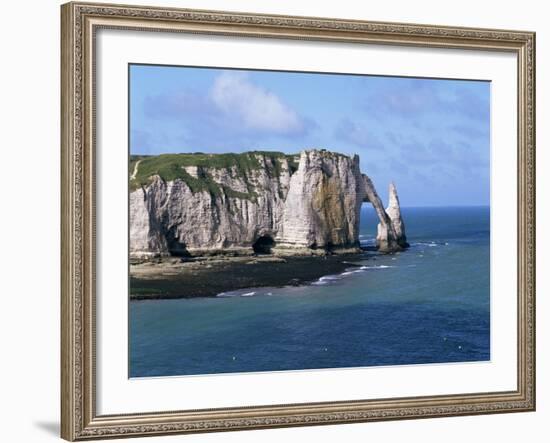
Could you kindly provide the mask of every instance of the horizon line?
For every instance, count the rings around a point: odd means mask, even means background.
[[[400,208],[403,209],[426,208],[454,208],[477,207],[491,207],[490,203],[486,204],[466,204],[444,205],[439,205],[435,204],[429,205],[409,205],[405,206],[400,204]],[[362,205],[371,205],[367,207],[373,207],[369,202],[363,202]]]

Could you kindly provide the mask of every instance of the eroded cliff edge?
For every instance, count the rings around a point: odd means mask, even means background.
[[[223,253],[271,252],[277,254],[300,254],[316,251],[359,248],[360,205],[367,200],[373,205],[380,220],[377,236],[377,248],[384,252],[395,252],[407,246],[404,224],[401,215],[395,186],[390,186],[390,205],[385,209],[371,180],[360,171],[358,155],[352,157],[330,151],[311,149],[296,155],[256,151],[239,154],[168,154],[156,156],[132,157],[130,164],[130,256],[138,258],[167,255],[205,255]]]

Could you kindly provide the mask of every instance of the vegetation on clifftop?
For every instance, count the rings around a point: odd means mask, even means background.
[[[254,190],[254,186],[250,183],[249,178],[253,172],[262,168],[262,157],[271,167],[266,169],[267,173],[279,177],[284,168],[282,160],[287,159],[291,174],[298,168],[297,155],[287,155],[281,152],[259,151],[252,151],[243,153],[206,154],[202,153],[178,154],[163,154],[155,156],[130,156],[129,167],[130,189],[134,190],[142,186],[147,186],[151,181],[153,176],[157,175],[167,182],[180,179],[186,183],[193,192],[207,191],[214,196],[224,194],[229,197],[255,199],[257,195]],[[208,174],[208,169],[223,169],[228,171],[232,176],[234,171],[238,177],[243,179],[247,186],[247,193],[239,192],[216,183],[210,174]],[[197,177],[193,176],[184,168],[197,167],[205,171]]]

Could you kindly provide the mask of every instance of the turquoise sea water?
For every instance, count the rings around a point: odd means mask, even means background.
[[[131,301],[129,306],[130,332],[129,377],[226,373],[476,361],[490,360],[490,212],[488,207],[462,207],[458,208],[402,208],[410,249],[394,255],[368,254],[359,267],[352,267],[342,274],[326,276],[308,286],[277,288],[253,288],[222,294],[218,297],[167,300]],[[364,245],[373,245],[377,222],[372,208],[363,205],[361,221],[361,240]]]

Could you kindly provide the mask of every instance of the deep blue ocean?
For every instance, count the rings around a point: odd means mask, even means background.
[[[402,208],[410,249],[391,255],[372,254],[357,267],[352,267],[342,274],[325,276],[308,286],[275,288],[253,288],[223,294],[213,298],[131,301],[129,305],[130,377],[226,373],[477,361],[490,360],[490,212],[488,207],[431,208]],[[361,221],[361,243],[373,246],[377,220],[371,206],[363,205]]]

